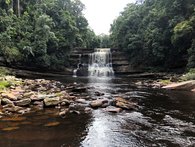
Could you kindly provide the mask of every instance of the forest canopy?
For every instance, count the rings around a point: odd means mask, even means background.
[[[137,67],[146,67],[167,69],[176,68],[185,68],[187,65],[187,68],[195,68],[195,0],[140,0],[133,4],[129,4],[120,15],[114,22],[111,27],[111,39],[113,47],[121,49],[127,53],[132,66]]]
[[[76,47],[94,48],[98,45],[99,41],[94,32],[88,27],[88,23],[82,12],[85,6],[78,0],[0,0],[0,56],[4,57],[7,65],[15,63],[24,65],[54,69],[57,69],[67,65],[67,56],[71,50]]]

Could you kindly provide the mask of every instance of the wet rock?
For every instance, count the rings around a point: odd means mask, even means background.
[[[78,115],[82,114],[80,112],[75,110],[71,110],[70,113],[76,114]]]
[[[77,99],[76,102],[83,104],[88,104],[88,102],[84,99]]]
[[[19,114],[24,114],[29,113],[31,109],[29,108],[21,110],[18,111]]]
[[[108,103],[108,100],[106,99],[99,99],[92,101],[90,104],[90,105],[93,109],[94,108],[102,107],[103,104]]]
[[[31,101],[31,99],[29,98],[25,98],[27,99],[18,100],[20,101],[16,101],[13,103],[17,106],[26,106],[30,105]]]
[[[66,110],[62,110],[59,114],[59,116],[63,117],[68,113],[69,109],[64,109]]]
[[[120,108],[115,107],[111,106],[107,107],[105,110],[108,112],[114,113],[118,113],[122,111],[122,109]]]
[[[49,106],[55,106],[59,104],[60,102],[60,98],[59,97],[55,97],[53,98],[45,98],[44,101],[44,105],[48,107]]]
[[[12,105],[11,107],[9,106],[4,108],[3,111],[5,112],[6,111],[10,112],[14,112],[14,113],[19,111],[24,109],[21,107]]]
[[[85,87],[77,87],[75,88],[74,89],[73,87],[72,92],[76,92],[83,93],[87,91],[87,88]]]
[[[95,96],[103,96],[105,94],[98,91],[96,91],[95,94]]]
[[[69,106],[70,104],[72,102],[66,99],[63,99],[61,102],[61,106]]]
[[[104,103],[101,107],[101,108],[105,108],[109,106],[109,103],[108,102]]]
[[[187,81],[178,83],[174,83],[163,87],[161,87],[165,89],[178,90],[183,90],[190,91],[194,89],[195,87],[195,80],[190,80],[192,81]]]
[[[135,110],[137,106],[137,104],[133,102],[129,102],[129,101],[123,98],[117,97],[119,98],[116,98],[113,102],[114,106],[124,109],[129,110]]]
[[[86,113],[89,113],[93,110],[91,108],[87,107],[84,109],[85,114]]]
[[[4,106],[5,105],[9,104],[14,105],[14,103],[10,100],[6,98],[3,98],[1,102]]]

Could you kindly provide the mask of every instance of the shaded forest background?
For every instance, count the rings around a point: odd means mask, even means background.
[[[44,69],[52,69],[59,70],[69,65],[68,58],[71,50],[75,48],[85,48],[108,47],[117,48],[126,53],[132,66],[136,68],[141,68],[147,70],[155,69],[156,70],[167,71],[171,69],[187,69],[195,68],[195,0],[139,0],[134,4],[128,4],[124,10],[111,26],[110,35],[100,35],[98,36],[89,28],[88,23],[82,12],[85,6],[78,0],[0,0],[0,56],[3,57],[7,65],[16,65],[31,66]]]
[[[188,69],[195,68],[195,0],[140,0],[135,4],[129,4],[124,10],[118,18],[113,22],[111,29],[111,42],[113,47],[122,49],[128,56],[132,66],[137,67],[152,69],[167,70],[171,69],[184,68]]]

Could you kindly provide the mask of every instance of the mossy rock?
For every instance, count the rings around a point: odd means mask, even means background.
[[[6,81],[0,81],[0,89],[4,89],[10,87],[11,86],[10,82]]]

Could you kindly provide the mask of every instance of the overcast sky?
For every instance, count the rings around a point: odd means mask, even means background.
[[[126,5],[126,4],[131,3],[136,1],[134,0],[81,0],[85,5],[86,9],[85,7],[84,13],[89,23],[89,25],[95,32],[98,35],[102,33],[107,34],[109,33],[110,25],[111,23],[112,25],[113,20],[117,18],[117,17]]]

